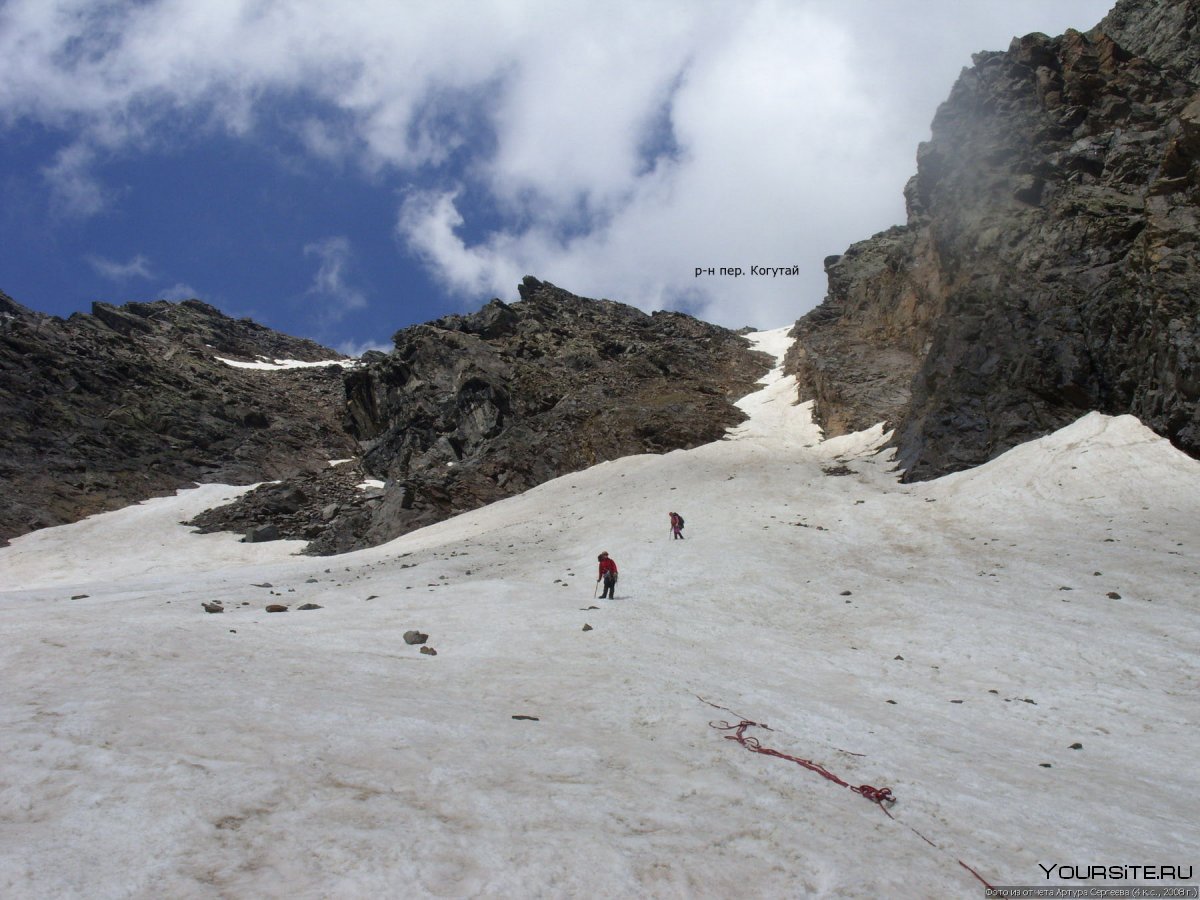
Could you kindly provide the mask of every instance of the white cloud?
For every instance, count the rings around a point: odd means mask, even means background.
[[[179,282],[174,285],[158,292],[158,298],[172,301],[178,301],[202,298],[203,294],[189,284]]]
[[[362,292],[348,283],[346,279],[346,271],[352,258],[352,246],[345,236],[332,236],[307,244],[304,248],[305,255],[316,257],[320,264],[307,293],[325,303],[321,314],[328,320],[335,321],[350,311],[367,307],[367,301]]]
[[[422,191],[411,193],[402,203],[396,231],[401,240],[429,266],[451,290],[469,296],[510,286],[520,279],[517,261],[526,254],[514,251],[514,241],[505,233],[493,234],[489,243],[468,247],[458,231],[465,222],[456,205],[457,191]]]
[[[110,194],[92,174],[91,169],[95,153],[83,143],[77,143],[66,147],[57,154],[53,162],[43,168],[42,173],[48,185],[54,207],[59,213],[70,217],[85,218],[99,212],[106,204]]]
[[[380,0],[335,5],[312,0],[266,4],[252,0],[188,0],[96,5],[80,0],[11,0],[0,12],[0,55],[7,63],[0,85],[0,124],[32,119],[65,129],[73,138],[44,173],[63,211],[94,215],[112,198],[91,174],[97,153],[127,152],[215,129],[271,142],[262,108],[279,97],[308,102],[284,127],[313,157],[360,169],[403,193],[396,232],[441,283],[475,303],[484,292],[511,295],[515,278],[531,272],[580,293],[605,295],[647,306],[682,303],[719,322],[768,326],[791,320],[820,300],[825,288],[820,259],[903,219],[902,190],[935,109],[974,50],[1004,48],[1013,34],[1090,27],[1105,13],[1110,0],[1017,0],[995,5],[935,0],[890,5],[866,0],[749,0],[743,3],[682,0],[572,4],[542,0],[401,4]],[[313,293],[333,299],[332,310],[362,307],[365,298],[344,281],[345,252],[330,245],[311,251],[322,259]],[[695,267],[800,265],[803,275],[789,278],[693,278]],[[647,146],[672,152],[648,160]],[[183,116],[190,128],[166,127]]]
[[[317,158],[340,166],[361,150],[353,133],[315,117],[309,117],[298,126],[297,133],[305,150]]]
[[[134,278],[141,278],[146,279],[154,277],[149,259],[138,253],[127,262],[120,263],[96,254],[89,254],[85,258],[89,265],[100,275],[109,280],[121,282]]]
[[[673,76],[663,72],[658,95],[645,93],[642,108],[625,123],[623,168],[601,180],[598,167],[588,167],[589,177],[538,179],[536,165],[506,166],[504,180],[520,168],[529,223],[468,246],[457,231],[463,225],[461,193],[410,198],[400,219],[400,230],[451,287],[467,295],[490,291],[508,293],[519,274],[532,272],[581,293],[612,296],[652,308],[689,301],[697,313],[734,324],[778,325],[819,301],[824,285],[821,259],[855,238],[864,210],[885,224],[902,213],[900,190],[907,172],[875,165],[869,155],[880,142],[884,125],[874,118],[873,87],[857,71],[848,35],[835,24],[802,10],[763,7],[735,23],[722,23],[723,42],[687,62],[672,96],[670,119],[680,158],[639,174],[633,156],[654,101],[661,99]],[[807,267],[808,278],[695,278],[695,268],[734,266],[748,271],[754,265]],[[586,230],[570,233],[577,211],[562,186],[575,184],[591,208],[604,210]],[[824,176],[832,155],[851,173],[832,194]],[[797,63],[791,57],[818,32],[822,39]],[[566,160],[573,147],[547,152],[550,160]]]

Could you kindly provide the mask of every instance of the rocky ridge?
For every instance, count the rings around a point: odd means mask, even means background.
[[[0,413],[6,426],[0,434],[0,475],[5,495],[0,511],[0,542],[37,528],[65,523],[200,482],[251,483],[323,468],[329,459],[353,456],[356,444],[342,426],[344,358],[312,341],[286,336],[246,319],[234,320],[201,301],[132,303],[119,307],[96,302],[90,314],[78,313],[66,319],[35,313],[0,293]],[[219,358],[250,362],[259,359],[330,360],[330,366],[274,371],[251,371],[232,367]]]
[[[520,302],[493,300],[474,314],[449,316],[397,332],[394,352],[366,354],[363,365],[346,375],[346,427],[362,450],[354,465],[259,489],[194,521],[205,529],[247,530],[268,519],[280,525],[280,536],[309,539],[308,552],[326,554],[379,544],[403,533],[529,489],[552,478],[630,454],[667,452],[716,440],[745,417],[734,405],[771,366],[769,356],[752,350],[746,338],[680,313],[647,313],[613,301],[582,298],[528,276],[519,287]],[[362,492],[353,482],[364,477],[384,483]],[[336,495],[327,488],[337,478],[342,479]]]
[[[1200,54],[1200,0],[1121,0],[1101,24],[1087,34],[1071,31],[1054,39],[1038,33],[1014,40],[1008,51],[977,54],[933,119],[931,140],[918,148],[918,170],[905,189],[908,221],[825,260],[830,289],[824,302],[797,323],[787,363],[803,399],[815,398],[818,419],[829,435],[855,430],[882,420],[892,425],[906,479],[922,479],[977,465],[1018,444],[1063,426],[1089,410],[1133,414],[1191,455],[1200,455]]]
[[[102,304],[65,320],[33,312],[0,293],[0,410],[9,426],[0,437],[0,473],[6,499],[0,510],[0,540],[200,483],[262,484],[228,506],[206,512],[190,523],[204,531],[233,530],[250,540],[303,539],[312,553],[334,553],[377,544],[406,531],[526,490],[551,478],[632,453],[663,452],[716,440],[744,417],[733,404],[771,365],[743,336],[678,313],[647,314],[617,302],[582,298],[527,277],[514,304],[494,300],[476,313],[448,317],[397,332],[394,353],[371,353],[356,365],[314,342],[288,337],[245,319],[235,321],[200,301]],[[265,360],[330,361],[328,366],[271,370],[240,368],[224,362]]]

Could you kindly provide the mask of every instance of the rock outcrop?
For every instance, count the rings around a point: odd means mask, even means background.
[[[397,332],[394,352],[367,354],[363,366],[346,375],[347,429],[361,444],[360,474],[385,483],[352,503],[333,500],[317,518],[313,502],[299,517],[285,518],[284,536],[310,539],[309,553],[333,553],[378,544],[408,531],[525,491],[549,479],[626,455],[688,448],[716,440],[745,417],[733,404],[770,368],[770,357],[752,350],[746,338],[680,313],[647,313],[613,301],[584,299],[528,276],[519,287],[521,301],[510,304],[496,299],[471,315],[454,315]],[[256,490],[230,506],[212,512],[196,524],[245,530],[262,516],[253,511],[283,490],[278,486]],[[310,483],[301,492],[315,496],[319,493]]]
[[[527,277],[518,304],[493,301],[475,314],[451,316],[397,332],[393,354],[372,353],[357,367],[312,341],[288,337],[247,320],[233,320],[200,301],[94,305],[92,313],[61,319],[32,312],[0,293],[0,410],[7,427],[0,435],[0,474],[6,493],[0,512],[0,540],[203,482],[242,484],[267,481],[232,504],[200,514],[191,524],[204,531],[234,530],[249,540],[304,539],[315,554],[369,547],[415,528],[526,490],[551,478],[630,453],[670,451],[715,440],[744,417],[733,404],[767,371],[771,360],[735,333],[677,313],[648,314],[612,301],[587,300]],[[329,366],[272,370],[237,368],[221,360],[329,360]]]
[[[0,293],[0,479],[5,496],[0,508],[0,541],[39,528],[68,522],[200,482],[251,483],[329,466],[328,459],[353,456],[356,444],[343,428],[344,388],[339,355],[311,341],[288,337],[245,319],[235,321],[200,301],[133,303],[118,307],[97,302],[92,312],[63,319],[34,313]],[[315,361],[330,360],[331,366],[275,371],[238,370],[218,358],[250,361],[263,357]]]
[[[978,53],[934,118],[931,140],[918,148],[918,172],[905,189],[908,223],[871,238],[826,261],[830,289],[823,304],[798,322],[787,370],[797,375],[802,399],[816,398],[817,417],[830,435],[885,421],[891,425],[906,479],[924,479],[982,463],[1017,444],[1063,426],[1089,410],[1133,414],[1192,456],[1200,449],[1200,0],[1122,0],[1092,32],[1017,38],[1006,52]]]

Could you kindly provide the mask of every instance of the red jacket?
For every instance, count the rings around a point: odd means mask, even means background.
[[[599,561],[599,578],[602,578],[605,574],[610,572],[614,575],[618,575],[618,570],[614,561],[610,557],[605,557]]]

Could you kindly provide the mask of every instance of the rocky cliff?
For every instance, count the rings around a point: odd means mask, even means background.
[[[616,302],[580,298],[529,277],[512,305],[495,300],[476,313],[448,317],[397,332],[394,353],[370,353],[359,367],[310,341],[285,336],[247,320],[233,320],[200,301],[104,304],[65,320],[32,312],[0,293],[0,412],[7,426],[0,434],[0,540],[201,482],[245,484],[271,480],[232,505],[207,512],[193,523],[204,530],[236,530],[256,539],[308,539],[310,552],[332,553],[373,545],[409,530],[526,490],[556,476],[631,453],[662,452],[715,440],[744,417],[733,404],[766,372],[771,361],[734,333],[678,313],[648,314]],[[329,366],[269,370],[238,368],[221,360],[330,360]]]
[[[119,307],[96,303],[92,312],[63,319],[34,313],[0,293],[0,480],[4,494],[0,509],[0,542],[33,529],[67,522],[199,482],[249,483],[327,466],[328,459],[353,455],[355,443],[342,427],[343,375],[340,365],[269,372],[237,369],[219,358],[248,361],[263,357],[337,362],[338,354],[311,341],[287,337],[248,320],[233,320],[200,301],[133,303]]]
[[[815,398],[818,416],[827,433],[836,434],[885,420],[892,425],[906,479],[921,479],[979,464],[1013,446],[1066,424],[1089,410],[1136,415],[1187,453],[1200,456],[1200,65],[1200,0],[1122,0],[1097,28],[1053,38],[1037,34],[1014,40],[1008,51],[977,54],[933,119],[931,140],[918,148],[917,173],[905,189],[908,223],[850,247],[844,255],[825,260],[830,287],[824,303],[797,323],[787,369],[798,377],[801,398]]]
[[[520,302],[493,301],[471,315],[454,315],[397,332],[394,352],[369,354],[346,379],[346,428],[361,445],[360,472],[383,483],[355,505],[327,494],[312,480],[296,485],[304,496],[327,498],[318,516],[302,512],[276,517],[284,536],[310,539],[309,553],[333,553],[377,544],[408,531],[519,493],[557,476],[630,454],[667,452],[716,440],[745,417],[733,404],[769,369],[770,359],[737,334],[678,313],[647,313],[620,303],[578,297],[528,276],[519,287]],[[287,484],[259,490],[196,521],[205,528],[246,529],[264,520],[290,488]]]

